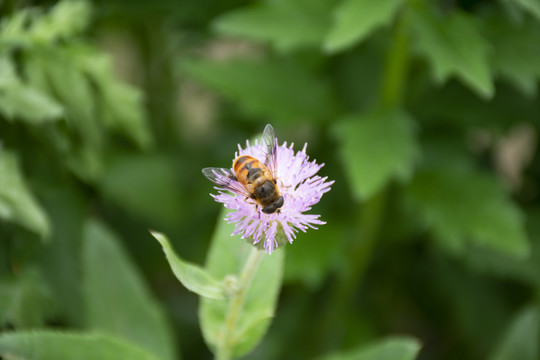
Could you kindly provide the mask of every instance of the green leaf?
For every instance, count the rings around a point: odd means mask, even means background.
[[[72,333],[68,333],[53,331],[35,331],[33,332],[18,332],[4,333],[0,335],[0,353],[5,359],[16,360],[110,360],[158,360],[159,358],[152,355],[132,344],[110,337],[98,334]]]
[[[29,30],[30,35],[33,41],[40,43],[48,43],[60,38],[67,38],[78,34],[88,26],[90,19],[90,6],[88,2],[83,0],[66,0],[58,2],[49,13],[36,19],[33,23]]]
[[[65,118],[67,126],[67,134],[62,134],[65,141],[59,150],[64,154],[63,159],[74,174],[86,182],[93,182],[100,176],[103,166],[103,150],[107,138],[103,125],[97,115],[96,99],[93,86],[89,81],[83,65],[85,58],[96,54],[93,49],[83,46],[75,47],[58,47],[53,50],[29,52],[25,58],[26,73],[31,83],[47,94],[53,94],[57,100],[63,105]]]
[[[66,166],[81,180],[88,183],[94,183],[102,174],[104,165],[102,163],[104,156],[102,149],[94,147],[87,143],[78,143],[74,142],[65,155]],[[75,140],[78,137],[74,136]]]
[[[182,62],[183,71],[237,103],[246,112],[254,115],[269,118],[296,120],[304,118],[321,119],[331,116],[335,110],[335,102],[328,84],[311,73],[303,67],[288,61],[274,59],[265,61],[253,61],[237,60],[224,63],[220,63],[203,60],[194,60]]]
[[[536,0],[507,0],[505,1],[511,2],[517,5],[529,13],[533,16],[537,18],[537,20],[540,20],[540,1]]]
[[[535,305],[520,312],[514,319],[509,327],[505,336],[502,340],[490,360],[512,360],[516,359],[525,360],[537,360],[539,355],[538,348],[539,326],[540,319],[538,313],[538,309]]]
[[[369,0],[343,0],[336,8],[334,12],[334,23],[325,40],[324,49],[330,52],[337,52],[353,46],[368,37],[373,31],[382,26],[391,23],[405,0],[379,0],[375,1]]]
[[[496,96],[490,101],[486,101],[476,96],[472,96],[470,91],[457,82],[451,82],[442,88],[436,89],[431,88],[422,95],[414,104],[410,104],[411,111],[422,125],[431,128],[435,127],[465,131],[470,140],[472,135],[477,133],[476,129],[483,129],[479,132],[496,134],[504,133],[519,123],[535,123],[536,119],[537,104],[528,97],[523,96],[522,92],[516,90],[512,87],[503,85],[498,88]],[[464,141],[462,137],[450,132],[450,138],[453,137],[454,144]],[[443,132],[430,132],[428,137],[433,137],[434,133],[438,139]],[[477,146],[481,144],[475,140]]]
[[[38,251],[39,255],[36,259],[39,263],[39,270],[50,287],[50,291],[55,303],[55,319],[59,319],[63,324],[81,327],[84,319],[81,289],[81,269],[83,224],[85,223],[88,212],[88,198],[80,189],[80,185],[76,180],[68,181],[64,178],[59,178],[51,174],[53,179],[44,179],[45,175],[41,172],[35,176],[40,178],[41,182],[48,184],[39,188],[40,199],[47,210],[51,225],[54,230],[54,237],[52,241]],[[48,163],[45,167],[48,171]]]
[[[64,107],[65,111],[65,116],[70,134],[78,139],[79,146],[88,148],[93,151],[97,151],[102,148],[106,138],[103,124],[97,113],[97,100],[95,94],[95,85],[90,82],[85,64],[90,58],[100,56],[92,47],[82,46],[64,47],[58,48],[53,51],[30,52],[25,58],[26,72],[30,81],[47,93],[53,94]]]
[[[2,18],[0,24],[0,49],[10,49],[16,45],[23,45],[30,42],[30,38],[27,33],[27,26],[30,16],[30,11],[21,10],[14,13],[13,16]]]
[[[529,245],[524,226],[524,220],[519,208],[514,204],[496,179],[492,177],[473,170],[469,166],[457,167],[450,167],[447,163],[445,168],[439,166],[418,172],[410,184],[408,191],[410,204],[418,213],[427,227],[433,232],[437,240],[447,248],[456,251],[465,251],[465,244],[470,241],[480,246],[498,251],[505,254],[517,257],[526,257],[529,252]]]
[[[1,93],[0,98],[0,111],[9,119],[17,118],[30,123],[40,123],[46,121],[58,119],[62,115],[63,111],[62,107],[55,101],[38,91],[30,87],[17,83],[7,89],[0,89],[6,91]]]
[[[216,278],[229,278],[233,276],[242,281],[241,273],[247,261],[255,256],[263,256],[249,287],[246,290],[236,321],[231,324],[230,319],[233,301],[237,300],[234,293],[230,299],[217,300],[202,297],[199,311],[200,323],[205,340],[215,352],[224,337],[228,338],[233,357],[239,357],[251,351],[258,343],[266,332],[275,311],[283,274],[284,260],[284,249],[278,249],[270,255],[265,254],[237,236],[231,236],[235,225],[228,224],[220,218],[213,237],[206,264],[207,271]],[[221,215],[226,215],[224,210]]]
[[[51,316],[52,299],[51,298],[50,290],[38,272],[32,271],[26,271],[16,276],[8,277],[0,279],[0,328],[7,324],[18,329],[22,329],[34,327],[43,326],[47,316]]]
[[[158,240],[163,248],[165,254],[173,272],[180,282],[188,289],[203,297],[215,299],[223,299],[225,296],[225,288],[222,282],[218,281],[202,268],[196,265],[187,262],[178,257],[172,248],[166,236],[158,232],[151,232],[152,236]]]
[[[163,311],[158,302],[152,297],[150,292],[136,268],[120,245],[119,240],[103,225],[96,221],[90,221],[85,225],[83,245],[83,283],[84,299],[86,307],[87,327],[98,332],[109,333],[120,339],[124,339],[139,346],[160,359],[167,360],[175,359],[174,343],[172,333]]]
[[[55,97],[64,107],[69,131],[74,143],[67,154],[77,174],[89,174],[83,177],[95,180],[101,169],[100,161],[102,157],[100,153],[107,141],[106,130],[112,130],[127,136],[142,148],[148,147],[151,142],[150,132],[145,121],[141,91],[118,80],[114,75],[108,57],[93,47],[82,44],[69,44],[71,45],[50,49],[38,49],[38,51],[29,51],[24,58],[24,71],[32,85],[43,92]]]
[[[78,0],[66,0],[58,2],[48,13],[42,13],[39,9],[33,8],[29,8],[17,11],[14,15],[8,18],[4,19],[0,25],[0,48],[12,48],[16,46],[28,47],[48,45],[60,39],[66,39],[79,34],[88,26],[90,19],[90,7],[88,1]]]
[[[57,3],[48,13],[44,14],[35,8],[31,8],[20,10],[10,17],[3,20],[0,26],[0,47],[9,47],[18,46],[29,47],[38,45],[49,44],[59,39],[65,39],[78,34],[87,27],[90,19],[90,7],[88,1],[76,0],[65,0]]]
[[[520,22],[513,21],[505,14],[501,12],[485,17],[484,28],[487,36],[495,49],[493,58],[493,70],[509,80],[526,94],[532,96],[536,95],[537,87],[537,82],[540,77],[540,42],[536,41],[540,36],[540,22],[527,17]]]
[[[320,360],[413,360],[417,357],[421,347],[419,341],[411,337],[399,337],[395,336],[376,341],[369,344],[360,346],[356,349],[345,352],[341,354],[336,354],[320,358]]]
[[[0,148],[0,218],[4,220],[16,223],[38,234],[43,238],[47,237],[50,231],[48,220],[46,214],[37,202],[28,188],[23,178],[16,156],[12,153]]]
[[[284,51],[319,45],[327,29],[329,21],[328,17],[333,1],[325,0],[300,0],[296,1],[282,0],[276,1],[265,1],[252,4],[245,7],[228,12],[218,17],[213,24],[215,29],[219,32],[226,35],[239,36],[261,41],[269,41],[277,48]]]
[[[490,44],[480,33],[474,19],[465,13],[454,11],[447,15],[442,15],[429,8],[422,8],[413,11],[410,24],[416,39],[414,43],[418,52],[427,58],[432,67],[436,81],[443,84],[450,76],[455,76],[461,80],[479,95],[484,98],[491,98],[495,92],[489,64]]]
[[[66,118],[69,128],[80,137],[83,143],[94,149],[102,146],[104,139],[102,127],[95,115],[95,99],[92,86],[83,70],[80,59],[86,56],[90,49],[83,47],[75,48],[61,48],[54,51],[35,53],[28,57],[27,62],[28,66],[33,68],[32,70],[43,72],[44,76],[48,81],[47,93],[54,94],[60,103],[64,106]],[[29,73],[31,78],[33,74]]]
[[[117,80],[114,74],[108,57],[100,53],[90,53],[80,60],[85,71],[89,74],[92,81],[96,88],[98,94],[98,98],[97,102],[100,109],[100,119],[106,126],[123,134],[129,137],[141,147],[145,148],[149,146],[151,142],[150,132],[145,119],[141,91],[136,88]]]
[[[14,67],[10,60],[6,57],[0,57],[0,111],[9,119],[18,119],[32,123],[40,123],[45,121],[56,120],[63,114],[63,108],[57,102],[40,91],[22,82],[20,78],[16,75]]]
[[[344,118],[335,125],[334,130],[340,144],[340,154],[353,194],[357,200],[362,200],[370,197],[379,191],[392,179],[407,180],[412,174],[414,162],[418,154],[418,150],[414,133],[414,123],[408,114],[398,110],[393,110],[382,112],[377,112],[361,115],[351,115]]]

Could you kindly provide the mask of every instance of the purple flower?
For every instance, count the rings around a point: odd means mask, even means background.
[[[304,232],[309,228],[317,229],[317,225],[325,224],[325,222],[319,219],[320,215],[306,214],[314,204],[318,203],[324,193],[328,192],[334,181],[327,181],[327,177],[316,175],[324,164],[319,165],[314,161],[310,161],[306,153],[306,143],[301,151],[294,153],[293,144],[289,146],[285,143],[279,146],[276,139],[275,154],[275,174],[277,181],[277,186],[284,199],[284,203],[280,210],[270,214],[262,212],[260,207],[254,201],[234,191],[230,192],[224,187],[214,187],[220,192],[216,195],[211,194],[216,201],[223,203],[226,208],[233,210],[224,219],[235,224],[235,229],[232,235],[241,234],[242,238],[251,238],[250,243],[264,248],[266,252],[270,253],[279,246],[285,243],[285,237],[291,244],[299,229]],[[262,162],[267,155],[267,146],[256,141],[252,146],[247,140],[245,150],[239,145],[235,157],[246,155],[252,156]],[[235,185],[242,186],[238,181]]]

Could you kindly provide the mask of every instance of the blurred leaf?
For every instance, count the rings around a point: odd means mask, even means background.
[[[448,15],[440,15],[430,8],[421,8],[413,11],[410,24],[416,39],[415,44],[419,53],[426,57],[432,67],[436,81],[442,83],[452,76],[456,76],[466,84],[480,96],[484,98],[491,98],[494,93],[494,86],[492,80],[488,57],[491,47],[487,40],[480,34],[474,18],[462,12],[454,11]]]
[[[84,46],[64,47],[31,52],[25,57],[26,73],[30,82],[44,92],[51,94],[63,105],[68,132],[65,137],[66,143],[62,148],[63,158],[70,170],[85,182],[94,182],[100,175],[103,169],[103,150],[106,138],[103,126],[97,116],[96,100],[94,94],[93,85],[89,82],[81,60],[88,56],[95,55],[92,49]]]
[[[341,158],[354,196],[358,200],[363,200],[370,197],[379,191],[392,179],[406,180],[411,176],[418,151],[414,133],[414,123],[408,114],[398,110],[377,112],[361,115],[353,115],[345,117],[335,125],[334,130],[339,141]]]
[[[117,153],[111,160],[101,176],[99,187],[106,198],[113,201],[130,212],[162,224],[175,224],[182,213],[181,197],[177,175],[175,171],[173,162],[167,158],[157,155],[125,155]]]
[[[330,90],[330,86],[303,67],[288,61],[279,60],[255,61],[236,60],[225,63],[220,63],[198,59],[200,60],[183,61],[182,66],[183,71],[227,97],[234,101],[247,112],[254,115],[269,118],[296,120],[304,118],[315,119],[323,119],[332,115],[335,110],[335,104],[333,96]]]
[[[420,124],[431,128],[458,129],[464,130],[469,135],[480,132],[506,133],[509,128],[519,123],[533,123],[537,120],[535,116],[539,108],[538,103],[533,101],[528,97],[523,96],[523,92],[516,90],[515,86],[509,86],[500,81],[495,96],[489,102],[475,96],[461,84],[454,81],[439,89],[428,88],[422,96],[409,106]],[[456,140],[461,142],[463,138],[457,138],[455,132],[448,134]],[[430,132],[428,136],[433,136],[435,132]],[[435,135],[442,135],[443,132],[439,132]]]
[[[89,74],[98,92],[98,104],[100,108],[100,120],[107,126],[124,134],[129,137],[141,147],[145,148],[149,146],[151,141],[150,132],[144,117],[144,112],[141,92],[137,89],[122,82],[116,79],[110,65],[109,58],[103,54],[99,53],[94,53],[81,59],[85,69]]]
[[[7,324],[18,329],[22,329],[41,326],[45,323],[46,317],[51,315],[51,309],[52,301],[50,291],[38,272],[32,271],[25,271],[16,276],[0,279],[0,328]]]
[[[55,331],[34,331],[32,332],[13,332],[0,334],[0,354],[7,359],[18,360],[127,360],[157,360],[160,359],[146,352],[135,345],[106,336],[97,334],[71,333],[67,333]]]
[[[327,35],[324,45],[325,50],[332,52],[340,51],[350,47],[360,42],[370,35],[371,32],[384,25],[391,23],[404,0],[380,0],[376,1],[368,0],[344,0],[335,8],[334,13],[335,23]]]
[[[283,274],[284,258],[284,249],[278,249],[270,255],[262,253],[262,250],[257,250],[238,236],[231,236],[234,229],[234,224],[228,224],[222,219],[226,213],[223,209],[213,237],[207,258],[206,269],[215,278],[224,278],[232,276],[239,278],[248,257],[253,255],[252,251],[259,251],[258,255],[263,256],[247,291],[236,321],[231,327],[227,320],[231,310],[230,305],[231,300],[227,299],[217,300],[205,298],[201,298],[199,314],[200,318],[200,325],[206,342],[215,350],[229,327],[228,335],[231,342],[232,353],[235,358],[246,354],[255,347],[267,330],[275,311]]]
[[[465,243],[471,241],[480,246],[488,248],[517,257],[526,257],[529,253],[529,246],[520,209],[513,203],[496,179],[466,167],[440,166],[418,172],[411,182],[407,191],[412,205],[435,236],[445,247],[462,252],[466,250]]]
[[[107,144],[108,139],[106,130],[110,129],[126,135],[141,147],[147,147],[152,140],[143,115],[142,103],[139,91],[117,80],[112,72],[108,58],[90,46],[78,45],[51,50],[30,52],[25,58],[25,69],[31,84],[45,92],[54,95],[64,107],[68,128],[67,145],[62,149],[66,156],[66,161],[74,173],[87,182],[92,182],[102,175],[103,167],[103,152]]]
[[[94,182],[103,174],[103,153],[108,143],[107,130],[110,129],[126,135],[141,147],[146,147],[151,143],[150,133],[144,118],[140,93],[134,88],[117,80],[112,72],[108,58],[91,46],[73,45],[73,46],[29,52],[25,58],[25,71],[32,85],[44,92],[56,97],[64,107],[69,132],[65,136],[65,142],[61,150],[65,155],[65,161],[73,172],[86,182]]]
[[[494,70],[506,77],[527,94],[533,96],[536,94],[537,82],[540,77],[540,44],[537,40],[540,36],[540,22],[529,18],[525,18],[520,22],[511,21],[506,14],[498,13],[485,18],[484,27],[486,31],[486,35],[494,46],[495,50],[492,58]]]
[[[65,160],[68,167],[78,178],[87,183],[94,183],[102,175],[104,166],[102,162],[104,155],[100,149],[94,148],[88,144],[82,143],[73,143],[72,146],[65,155]]]
[[[538,349],[539,327],[540,319],[538,315],[538,309],[535,305],[522,311],[515,317],[506,334],[502,340],[490,360],[512,360],[516,359],[525,360],[534,360],[538,359]]]
[[[409,337],[399,337],[388,337],[384,339],[373,342],[367,345],[363,345],[354,350],[349,351],[339,354],[321,357],[320,360],[414,360],[420,351],[421,345],[415,338]]]
[[[83,47],[75,48],[59,48],[54,51],[39,52],[28,56],[27,62],[29,78],[33,79],[34,72],[43,72],[43,76],[47,79],[47,92],[55,95],[59,102],[64,106],[67,123],[83,142],[93,148],[99,148],[103,142],[103,132],[95,113],[95,99],[92,88],[85,73],[84,73],[80,59],[86,56],[90,49]]]
[[[332,0],[299,0],[295,1],[283,0],[274,0],[255,3],[220,15],[213,24],[217,31],[225,35],[240,36],[261,41],[269,41],[277,48],[284,51],[305,47],[319,45],[325,33],[329,23],[328,14],[331,10]]]
[[[199,266],[186,262],[176,255],[168,240],[163,234],[156,232],[151,232],[152,235],[161,245],[173,272],[179,281],[188,289],[203,297],[215,299],[223,299],[225,295],[223,283],[217,280]]]
[[[7,57],[0,57],[0,111],[9,119],[15,118],[32,123],[38,123],[59,118],[63,112],[62,106],[45,94],[34,88],[23,83],[18,77],[15,72],[14,66]]]
[[[527,285],[540,290],[540,278],[537,276],[540,271],[540,210],[528,208],[526,215],[526,229],[530,242],[530,255],[525,259],[518,259],[506,256],[500,252],[490,251],[484,248],[472,247],[465,253],[461,257],[465,262],[467,266],[477,272],[508,281],[512,281]]]
[[[287,259],[285,267],[284,282],[289,283],[300,281],[306,286],[314,290],[322,285],[330,272],[336,264],[342,262],[341,253],[342,242],[335,240],[344,238],[344,230],[347,224],[341,223],[340,225],[334,226],[322,226],[318,230],[300,238],[294,242],[294,246],[287,247]]]
[[[57,3],[48,13],[44,14],[39,11],[35,8],[29,8],[18,11],[12,17],[4,19],[0,24],[0,47],[12,46],[16,45],[21,46],[33,46],[51,43],[59,39],[71,37],[78,34],[88,26],[90,18],[90,7],[88,1],[78,0],[65,0]]]
[[[39,265],[39,270],[49,285],[55,304],[55,319],[66,325],[81,327],[83,323],[82,296],[80,289],[81,281],[81,248],[83,223],[86,219],[88,208],[88,201],[81,192],[75,181],[68,181],[64,178],[54,176],[49,164],[45,164],[44,171],[49,172],[50,179],[45,180],[43,174],[38,175],[42,182],[49,181],[46,186],[40,186],[38,193],[44,207],[47,211],[54,233],[53,239],[34,254]]]
[[[0,218],[4,220],[14,222],[38,234],[43,238],[47,237],[50,231],[48,220],[46,215],[27,187],[20,169],[16,156],[12,153],[0,148]]]
[[[78,34],[88,26],[90,19],[90,6],[88,2],[83,0],[65,0],[57,3],[47,15],[38,18],[32,25],[29,31],[33,40],[40,43],[51,42],[59,38],[64,38],[71,37]]]
[[[526,11],[528,12],[539,20],[540,20],[540,2],[537,0],[505,0],[507,1],[516,4]]]
[[[30,41],[29,36],[26,31],[26,26],[29,19],[30,12],[23,10],[13,13],[13,16],[9,17],[2,18],[0,24],[0,50],[8,49],[16,45],[24,45]]]
[[[163,311],[156,300],[152,297],[141,276],[122,248],[114,235],[98,221],[89,221],[84,230],[83,253],[83,288],[86,307],[87,325],[90,329],[100,332],[109,333],[117,337],[138,345],[163,360],[172,360],[176,358],[172,334]]]

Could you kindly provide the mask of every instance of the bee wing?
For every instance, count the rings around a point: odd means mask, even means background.
[[[248,198],[251,197],[250,193],[246,190],[244,186],[239,182],[234,174],[230,169],[213,167],[202,168],[203,175],[208,179],[219,186],[228,190],[234,193],[244,196]]]
[[[277,150],[277,140],[274,129],[271,124],[267,124],[263,132],[263,137],[262,135],[263,143],[266,145],[265,150],[265,160],[264,162],[272,174],[273,177],[276,178]]]

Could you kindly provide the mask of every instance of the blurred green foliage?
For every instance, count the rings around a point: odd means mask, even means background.
[[[299,237],[286,250],[283,283],[275,306],[281,274],[262,274],[256,290],[268,297],[267,310],[259,319],[241,319],[247,330],[254,325],[238,355],[260,342],[244,359],[537,359],[539,355],[540,235],[540,169],[537,143],[540,109],[537,84],[540,77],[540,3],[536,0],[361,0],[171,1],[34,1],[8,0],[0,2],[0,357],[27,359],[212,359],[212,330],[222,311],[205,298],[198,314],[197,296],[182,287],[171,272],[161,248],[147,229],[166,233],[178,255],[192,263],[204,264],[214,277],[238,268],[218,245],[240,239],[223,237],[223,216],[200,169],[207,166],[228,167],[238,146],[272,122],[280,141],[307,143],[310,157],[326,164],[321,174],[337,181],[313,211],[328,223]],[[267,261],[282,262],[279,250]]]

